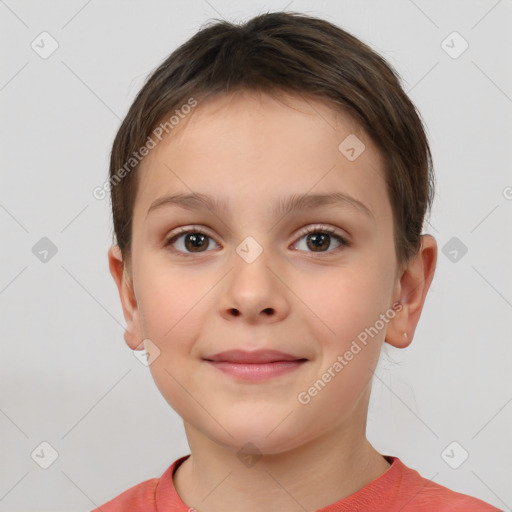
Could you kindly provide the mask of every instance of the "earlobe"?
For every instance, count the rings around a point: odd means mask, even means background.
[[[124,334],[125,341],[132,350],[136,350],[140,345],[143,338],[141,331],[140,320],[137,301],[135,297],[132,280],[129,276],[122,258],[121,250],[117,245],[113,245],[108,252],[109,269],[117,287],[123,311],[123,314],[127,325]]]
[[[405,348],[411,343],[423,308],[427,293],[433,279],[437,258],[437,243],[432,235],[421,235],[421,247],[416,256],[412,258],[400,277],[395,291],[396,299],[401,305],[400,311],[398,311],[386,330],[386,342],[397,348]]]
[[[406,303],[402,303],[399,299],[393,303],[393,310],[395,311],[395,315],[386,329],[385,341],[389,344],[397,348],[406,348],[411,342],[413,337],[411,332],[407,330],[409,324],[407,320],[409,317],[409,305]]]

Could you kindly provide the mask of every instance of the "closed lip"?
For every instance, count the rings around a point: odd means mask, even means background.
[[[307,359],[290,354],[274,350],[261,350],[253,351],[232,350],[222,352],[203,358],[207,361],[216,362],[224,362],[244,364],[262,364],[283,361],[304,361]]]

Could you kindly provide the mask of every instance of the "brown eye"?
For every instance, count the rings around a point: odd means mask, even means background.
[[[341,247],[349,245],[347,241],[341,236],[336,233],[334,229],[328,227],[316,226],[306,230],[306,231],[295,245],[296,245],[299,250],[305,250],[306,252],[329,253]],[[333,248],[332,245],[334,240],[338,245]],[[302,243],[302,247],[299,247],[304,238],[306,243]]]
[[[166,241],[165,246],[171,246],[172,250],[182,255],[188,255],[186,254],[208,252],[211,245],[210,240],[214,240],[209,235],[197,229],[191,229],[187,230],[185,229],[172,236]]]
[[[190,234],[183,235],[185,236],[185,240],[184,244],[185,248],[191,252],[201,252],[203,248],[207,248],[209,244],[207,236],[200,233],[194,233]]]
[[[313,233],[306,236],[307,242],[307,246],[313,251],[321,251],[324,249],[328,249],[330,245],[330,241],[331,235],[324,233]]]

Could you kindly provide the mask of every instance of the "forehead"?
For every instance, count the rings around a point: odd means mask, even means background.
[[[259,203],[264,208],[285,195],[339,191],[345,192],[367,204],[376,216],[390,214],[390,208],[385,187],[382,156],[370,138],[351,116],[334,108],[328,102],[306,95],[278,94],[274,95],[243,91],[239,93],[218,96],[202,101],[150,152],[141,164],[135,215],[145,215],[152,202],[166,193],[206,193],[228,202],[228,206],[249,208]]]

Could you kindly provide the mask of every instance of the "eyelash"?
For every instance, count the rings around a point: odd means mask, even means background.
[[[307,228],[300,233],[297,241],[312,233],[321,233],[328,234],[333,238],[337,240],[341,245],[333,250],[315,253],[314,251],[307,251],[314,255],[326,256],[351,245],[343,236],[336,234],[336,230],[328,226],[317,224]],[[166,239],[164,245],[172,250],[176,254],[180,256],[188,257],[194,254],[176,250],[177,249],[172,248],[172,243],[185,234],[201,234],[213,239],[205,230],[198,226],[192,226],[179,228]],[[195,254],[202,254],[199,252]]]

